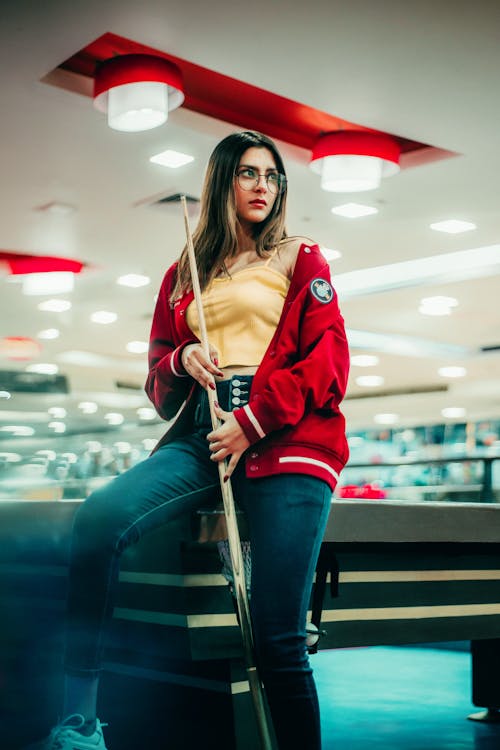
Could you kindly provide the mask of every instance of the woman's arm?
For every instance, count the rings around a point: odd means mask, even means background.
[[[196,337],[180,342],[175,330],[174,311],[170,304],[170,296],[174,281],[176,263],[166,273],[160,288],[152,322],[148,357],[149,371],[145,386],[146,393],[160,416],[166,419],[171,419],[177,412],[188,394],[193,382],[184,369],[182,363],[182,353],[184,346],[197,341]]]

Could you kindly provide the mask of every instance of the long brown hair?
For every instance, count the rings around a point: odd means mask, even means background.
[[[286,190],[286,178],[284,164],[278,149],[272,140],[263,134],[252,131],[235,132],[220,141],[210,156],[201,196],[201,211],[198,224],[193,234],[193,242],[202,292],[206,288],[224,265],[225,260],[237,254],[237,229],[238,221],[234,191],[234,179],[242,154],[251,147],[266,148],[272,153],[279,173],[285,176],[283,188],[277,196],[269,216],[263,221],[254,225],[253,234],[257,254],[262,257],[287,236],[285,226]],[[177,272],[177,279],[172,295],[172,300],[176,299],[192,287],[186,245],[180,257]]]

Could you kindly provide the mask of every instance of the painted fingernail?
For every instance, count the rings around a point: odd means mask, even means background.
[[[229,477],[229,475],[225,475],[223,479],[223,481],[224,483],[228,481]]]
[[[211,382],[208,384],[209,386],[212,390],[216,390],[215,384]]]
[[[219,361],[218,363],[218,358],[214,358],[213,361],[216,367],[218,367]]]
[[[219,403],[216,401],[214,401],[215,406],[218,408],[220,408]]]

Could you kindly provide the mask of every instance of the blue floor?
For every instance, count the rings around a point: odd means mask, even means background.
[[[311,658],[319,694],[322,716],[323,750],[500,750],[500,725],[484,724],[467,720],[467,715],[480,709],[471,704],[471,658],[469,652],[426,648],[376,647],[372,648],[321,651]]]

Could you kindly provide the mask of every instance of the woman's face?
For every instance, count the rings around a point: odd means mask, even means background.
[[[279,183],[278,170],[272,153],[266,147],[250,147],[242,155],[235,174],[239,175],[234,178],[234,185],[236,208],[237,215],[241,224],[248,227],[265,220],[271,212],[279,192]]]

